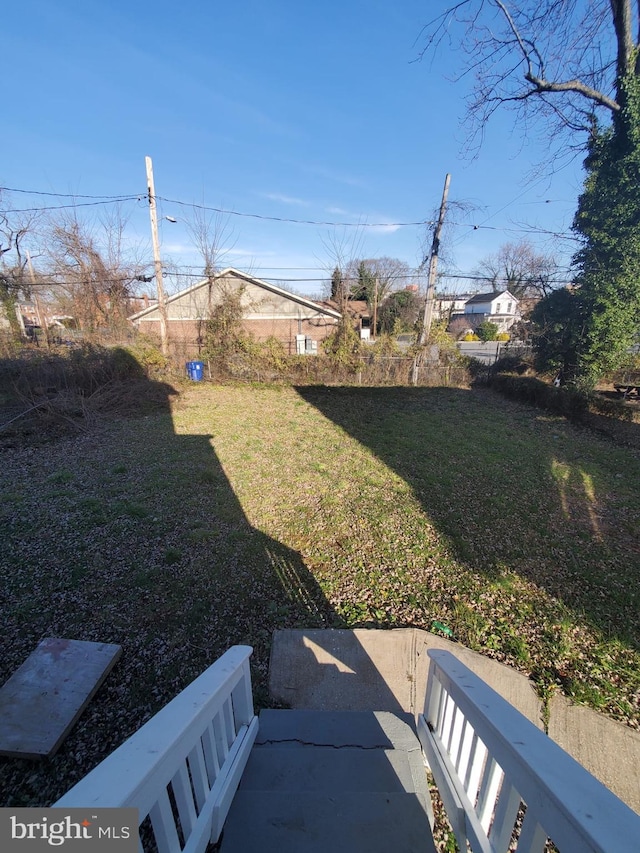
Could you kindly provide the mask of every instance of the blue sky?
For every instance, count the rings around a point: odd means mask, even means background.
[[[434,59],[418,61],[420,28],[446,4],[438,2],[358,0],[201,2],[60,0],[22,0],[3,11],[4,118],[0,144],[0,185],[19,189],[90,195],[141,195],[122,205],[129,241],[151,257],[144,157],[153,157],[157,197],[161,213],[179,220],[161,228],[163,258],[184,269],[198,265],[186,225],[195,203],[234,212],[225,218],[226,263],[270,279],[320,279],[333,264],[336,244],[346,254],[394,256],[415,267],[429,238],[424,226],[398,225],[431,219],[437,210],[446,172],[451,173],[450,201],[475,206],[468,214],[452,206],[443,247],[448,271],[472,272],[480,259],[526,236],[543,251],[567,252],[567,242],[554,246],[544,234],[527,234],[529,228],[565,233],[570,225],[582,179],[579,160],[552,177],[526,183],[532,166],[545,156],[543,148],[514,128],[509,114],[498,115],[488,129],[482,149],[475,160],[463,154],[465,83],[450,82],[462,57],[445,49]],[[237,214],[342,223],[348,226],[319,226],[272,221]],[[323,289],[319,280],[291,282],[290,287],[312,295]],[[25,207],[61,203],[55,197],[19,196]],[[81,210],[97,216],[100,207]]]

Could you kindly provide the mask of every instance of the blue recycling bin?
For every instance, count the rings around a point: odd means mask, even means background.
[[[200,361],[190,361],[186,363],[187,376],[192,380],[195,381],[202,381],[204,373],[204,362]]]

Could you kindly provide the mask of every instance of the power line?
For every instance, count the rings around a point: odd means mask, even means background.
[[[140,193],[136,194],[104,195],[90,195],[74,193],[60,193],[45,191],[23,189],[0,186],[0,191],[43,196],[65,198],[105,199],[111,200],[144,197]]]
[[[326,227],[342,227],[367,229],[378,228],[422,227],[435,225],[432,220],[366,223],[364,215],[356,222],[300,219],[239,211],[198,204],[156,195],[157,200],[169,204],[230,216],[282,223]],[[6,187],[0,187],[0,191],[47,197],[66,199],[89,199],[90,201],[74,202],[69,204],[51,205],[36,207],[3,209],[0,213],[6,214],[25,213],[35,213],[121,203],[146,199],[146,193],[106,196],[84,194],[62,193]],[[486,225],[488,221],[520,199],[529,188],[478,224],[470,223],[448,222],[450,226],[477,231],[482,230],[501,231],[507,233],[541,234],[546,236],[572,240],[577,240],[568,231],[560,232],[530,227],[514,228]]]
[[[422,220],[410,222],[390,222],[370,223],[361,221],[357,222],[306,220],[242,212],[190,203],[158,196],[157,199],[169,204],[189,207],[204,211],[255,219],[304,225],[372,228],[391,227],[408,227],[428,225],[434,224],[427,220]]]
[[[139,195],[134,197],[120,198],[109,200],[86,202],[82,202],[63,205],[48,206],[29,208],[14,208],[1,210],[0,213],[6,214],[19,213],[36,213],[55,210],[74,209],[81,207],[98,206],[103,205],[116,204],[128,201],[136,201],[140,199]]]
[[[29,287],[57,287],[73,285],[104,283],[116,283],[127,282],[131,284],[146,284],[150,282],[141,281],[138,277],[132,275],[117,277],[103,277],[97,276],[92,279],[79,279],[73,278],[66,281],[55,280],[45,281],[41,280],[29,284]],[[443,272],[437,274],[437,279],[460,279],[485,282],[489,285],[497,283],[509,284],[512,280],[505,276],[490,277],[486,275],[460,272],[447,273]],[[289,283],[324,282],[330,280],[330,275],[326,273],[316,277],[259,276],[260,280],[268,282],[285,282]],[[204,280],[208,277],[203,273],[178,272],[169,268],[164,268],[164,274],[170,278],[180,278]],[[408,280],[414,282],[421,277],[417,272],[393,276],[393,281]],[[572,283],[572,279],[562,279],[550,278],[544,280],[549,283],[558,284],[567,284]]]
[[[502,283],[507,284],[512,283],[512,280],[506,277],[500,277],[490,278],[486,276],[474,274],[454,273],[439,273],[437,278],[473,280],[474,281],[482,281],[492,285],[498,283]],[[548,279],[544,278],[544,283],[555,284],[572,284],[574,279]],[[526,276],[522,281],[527,281]]]

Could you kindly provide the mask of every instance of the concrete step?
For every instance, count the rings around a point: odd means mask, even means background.
[[[292,792],[241,790],[236,793],[223,833],[219,853],[338,853],[434,853],[435,849],[428,817],[418,796],[410,793],[350,792],[321,793],[308,791]]]
[[[421,751],[409,716],[385,712],[334,712],[265,710],[260,713],[258,736],[226,821],[220,853],[327,853],[344,853],[433,852],[433,814]]]
[[[409,714],[373,711],[332,711],[292,710],[263,710],[260,714],[256,745],[276,744],[281,747],[330,746],[339,748],[354,747],[365,749],[399,749],[408,752],[420,749],[413,727],[413,720]]]
[[[348,792],[364,791],[425,793],[426,771],[419,755],[398,750],[321,747],[296,749],[263,746],[253,750],[242,777],[241,790],[285,791]]]

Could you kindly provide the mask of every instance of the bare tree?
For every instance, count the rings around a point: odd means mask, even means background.
[[[362,227],[350,228],[345,227],[341,230],[335,229],[320,239],[326,251],[327,262],[324,264],[330,279],[329,291],[327,295],[333,295],[340,308],[341,312],[344,312],[354,281],[347,273],[347,268],[352,258],[359,257],[364,240],[364,231]]]
[[[186,223],[188,232],[202,260],[204,276],[211,279],[221,270],[223,260],[236,243],[232,230],[229,225],[229,217],[219,212],[210,212],[202,206],[194,206],[191,220]]]
[[[615,119],[626,102],[625,80],[640,73],[638,42],[634,35],[638,30],[638,7],[631,0],[461,0],[449,7],[424,27],[422,33],[422,55],[432,52],[445,43],[458,42],[467,58],[458,78],[473,77],[475,83],[468,100],[469,113],[473,120],[474,138],[477,142],[487,121],[499,107],[506,106],[514,109],[525,134],[532,118],[544,117],[572,148],[576,147],[576,132],[582,149],[585,140],[580,131],[591,132],[595,114],[604,112]]]
[[[61,309],[76,319],[81,329],[88,333],[107,328],[124,328],[130,309],[129,301],[132,295],[134,282],[140,279],[141,265],[129,258],[124,239],[125,222],[118,212],[95,223],[81,221],[74,211],[50,224],[48,245],[50,263]]]
[[[540,298],[546,296],[558,285],[559,268],[554,256],[537,253],[531,243],[524,240],[517,243],[508,243],[503,245],[496,254],[488,256],[481,261],[477,271],[479,275],[483,276],[486,282],[495,289],[502,288],[506,289],[518,298]]]
[[[31,279],[27,271],[28,257],[27,244],[35,229],[37,220],[37,214],[29,213],[13,213],[8,208],[0,212],[0,304],[10,325],[12,335],[17,339],[21,337],[22,329],[18,314],[20,297],[30,298]],[[6,195],[1,201],[7,202]]]

